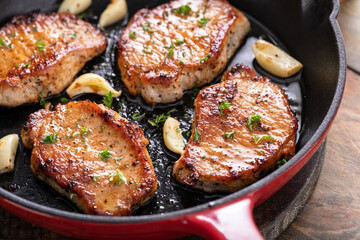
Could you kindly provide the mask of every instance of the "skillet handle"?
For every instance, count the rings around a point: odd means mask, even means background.
[[[183,223],[184,224],[189,224],[189,228],[191,228],[192,232],[207,239],[228,240],[241,240],[239,239],[264,240],[256,225],[253,218],[253,213],[252,213],[254,205],[253,201],[249,196],[243,199],[234,201],[220,207],[214,208],[195,214],[189,215]]]

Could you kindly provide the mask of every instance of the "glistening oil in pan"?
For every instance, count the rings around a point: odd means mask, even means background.
[[[179,120],[185,141],[187,141],[191,127],[191,123],[194,113],[193,103],[200,89],[196,88],[186,91],[182,99],[175,103],[153,107],[147,104],[139,97],[132,97],[122,83],[117,65],[117,41],[129,18],[129,14],[124,20],[104,30],[108,43],[105,53],[89,62],[78,75],[90,72],[97,73],[109,81],[115,89],[123,89],[123,94],[118,98],[114,98],[112,109],[118,112],[124,117],[138,124],[144,131],[145,135],[149,140],[148,151],[153,162],[158,180],[158,189],[153,199],[146,205],[136,211],[134,215],[159,214],[175,211],[205,203],[223,196],[223,194],[206,194],[199,191],[186,189],[172,179],[171,175],[173,164],[180,156],[169,151],[164,145],[162,135],[162,125],[155,127],[148,122],[155,120],[158,115],[171,116]],[[24,149],[21,144],[17,155],[14,172],[0,175],[0,186],[23,198],[39,204],[66,211],[73,212],[77,211],[74,205],[54,191],[47,185],[34,178],[30,168],[30,159],[31,151]],[[267,74],[253,62],[254,56],[251,50],[251,44],[260,37],[272,42],[286,50],[285,46],[268,30],[252,18],[248,16],[252,26],[252,30],[229,63],[227,69],[239,62],[252,67],[260,75]],[[2,111],[0,118],[0,132],[1,136],[11,133],[20,133],[21,129],[29,114],[42,108],[37,104],[32,104]],[[283,88],[288,97],[291,106],[296,112],[301,127],[302,104],[301,83],[301,73],[293,79],[279,79],[270,77]],[[72,101],[89,99],[100,104],[103,97],[92,94],[84,94],[69,100]],[[63,93],[46,99],[54,105],[58,104],[61,97],[68,97],[64,91]],[[92,13],[99,14],[90,10],[84,20],[97,24],[98,16],[92,16]],[[209,85],[220,82],[220,75]],[[135,119],[134,113],[144,114],[144,116]]]

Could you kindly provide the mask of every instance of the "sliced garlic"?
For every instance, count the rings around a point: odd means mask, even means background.
[[[82,12],[88,8],[91,5],[92,1],[93,0],[64,0],[61,4],[58,10],[59,13],[64,12],[69,12],[74,14],[78,14]]]
[[[121,90],[119,91],[114,90],[110,85],[104,78],[99,75],[91,73],[87,73],[80,76],[68,87],[66,91],[70,98],[71,97],[84,93],[94,93],[99,94],[105,96],[110,90],[112,93],[112,97],[117,97],[121,95]]]
[[[282,50],[274,45],[264,40],[260,39],[252,45],[252,51],[254,52],[256,60],[260,66],[270,73],[276,76],[286,78],[291,76],[299,72],[303,65],[298,61]]]
[[[184,151],[185,145],[182,138],[178,120],[170,117],[164,122],[163,133],[164,143],[168,149],[175,153],[182,154]]]
[[[99,24],[101,29],[118,21],[125,17],[125,16],[127,12],[127,5],[126,0],[111,0],[111,1],[107,7],[101,15],[99,20]]]
[[[19,139],[17,134],[10,134],[0,139],[0,173],[8,172],[14,169],[14,162],[18,145],[18,143]]]

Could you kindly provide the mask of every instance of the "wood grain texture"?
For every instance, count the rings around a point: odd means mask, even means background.
[[[279,240],[292,239],[360,239],[360,143],[360,75],[348,69],[344,97],[339,112],[328,135],[326,152],[324,165],[317,185],[313,194],[304,209],[292,224],[280,235]]]
[[[360,0],[348,0],[341,3],[340,13],[338,19],[339,24],[341,28],[345,43],[347,56],[348,67],[360,73],[360,13]]]

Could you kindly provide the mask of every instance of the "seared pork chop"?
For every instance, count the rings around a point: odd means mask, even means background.
[[[229,60],[241,43],[243,38],[250,31],[250,24],[246,17],[225,0],[175,0],[159,6],[151,10],[143,9],[137,12],[122,33],[118,43],[118,65],[120,69],[122,80],[131,94],[135,96],[140,93],[146,102],[154,104],[175,102],[181,98],[185,90],[211,82],[217,75],[221,73]]]
[[[221,191],[226,192],[232,192],[254,182],[270,170],[275,168],[278,160],[291,158],[295,152],[295,148],[297,125],[297,120],[282,89],[266,78],[257,76],[253,70],[242,65],[236,65],[225,73],[223,77],[223,82],[203,89],[198,95],[195,101],[195,114],[191,137],[183,155],[175,164],[173,170],[173,175],[176,180],[190,187],[200,189],[207,192]]]
[[[0,106],[13,107],[26,103],[37,102],[40,95],[44,97],[60,93],[65,87],[69,85],[81,68],[90,60],[105,50],[106,44],[106,39],[99,30],[96,29],[90,24],[69,13],[50,13],[48,14],[35,14],[28,16],[19,16],[15,17],[8,23],[0,29]]]
[[[77,205],[83,212],[98,215],[130,215],[132,211],[150,200],[157,188],[157,179],[154,172],[153,166],[145,146],[149,143],[144,136],[142,130],[135,124],[124,119],[117,113],[103,106],[87,101],[82,102],[71,102],[65,105],[57,105],[55,111],[51,111],[43,109],[31,114],[22,131],[22,140],[25,146],[29,148],[33,147],[31,158],[31,169],[35,176],[47,183],[62,195],[67,197]]]

